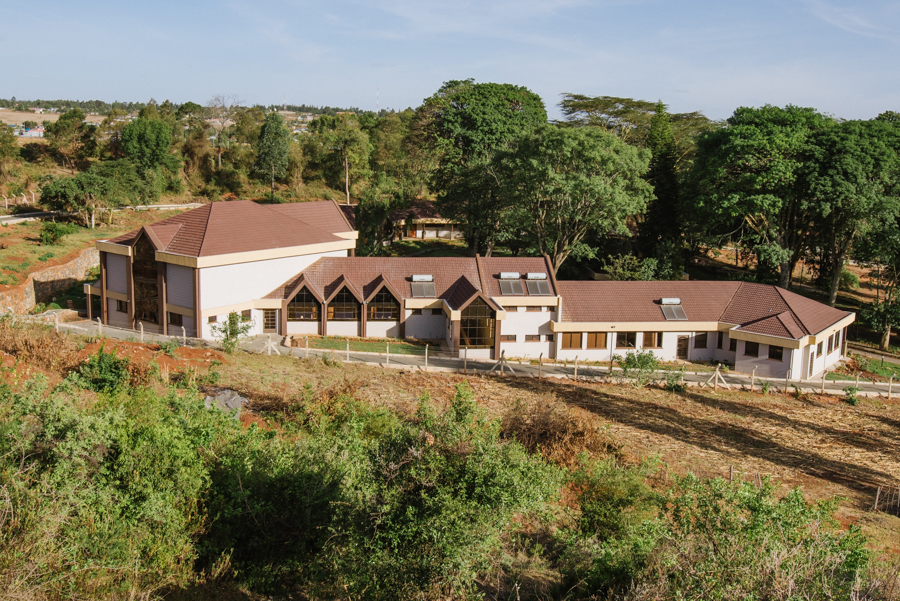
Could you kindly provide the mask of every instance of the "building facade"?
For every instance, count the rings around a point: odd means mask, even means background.
[[[647,349],[664,361],[725,361],[737,370],[769,377],[812,378],[841,360],[846,329],[856,316],[773,286],[742,282],[643,282],[557,281],[547,257],[406,257],[352,257],[356,235],[338,205],[331,202],[261,205],[247,201],[214,203],[96,245],[101,252],[101,279],[85,288],[88,295],[100,297],[100,320],[110,325],[213,339],[213,326],[235,311],[253,323],[252,333],[291,336],[318,335],[437,340],[453,354],[475,358],[515,357],[608,362],[616,355]]]

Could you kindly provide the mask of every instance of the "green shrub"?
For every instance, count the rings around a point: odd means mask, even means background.
[[[106,345],[102,345],[100,349],[77,368],[70,377],[79,386],[99,392],[106,393],[114,392],[125,387],[129,381],[130,375],[128,369],[129,360],[125,358],[117,358],[115,351],[107,353],[104,349]]]
[[[72,224],[52,222],[44,222],[39,233],[39,237],[42,245],[53,245],[58,243],[67,235],[74,233],[78,231],[78,227]]]
[[[665,389],[671,392],[678,393],[682,393],[686,391],[686,385],[682,383],[685,370],[684,366],[678,369],[680,370],[665,372],[665,378],[666,382],[664,386]]]
[[[179,344],[174,340],[166,341],[159,343],[160,351],[173,358],[177,358],[175,353],[179,347]]]
[[[613,360],[622,370],[622,379],[630,379],[635,387],[643,387],[651,382],[658,368],[658,360],[651,350],[639,350],[628,353],[623,356],[617,355],[613,356]]]
[[[219,324],[212,324],[211,329],[213,335],[220,338],[223,349],[227,354],[234,354],[240,341],[246,338],[248,333],[252,328],[254,324],[252,320],[244,320],[240,315],[235,312],[231,312],[223,323]]]
[[[37,258],[41,262],[45,262],[54,257],[56,255],[52,252],[46,252],[48,253],[44,253]]]
[[[854,386],[848,386],[843,389],[846,395],[845,401],[852,406],[857,406],[859,402],[859,399],[857,395],[859,391],[859,388]]]
[[[843,291],[849,291],[858,290],[860,287],[860,282],[857,275],[845,268],[842,268],[839,284],[839,289]]]

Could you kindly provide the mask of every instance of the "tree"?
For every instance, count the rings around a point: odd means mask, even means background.
[[[679,257],[663,256],[677,249],[681,232],[680,223],[679,185],[676,170],[676,147],[665,105],[661,101],[657,104],[651,123],[647,146],[651,153],[647,180],[653,187],[654,198],[650,201],[647,212],[640,224],[640,235],[643,249],[645,253],[669,264],[674,268],[681,268]]]
[[[4,122],[0,121],[0,162],[17,158],[19,155],[19,151],[17,138],[10,127],[7,126]]]
[[[95,212],[104,208],[110,208],[106,202],[111,186],[111,182],[105,178],[89,172],[85,172],[73,177],[50,178],[44,185],[41,192],[41,203],[51,210],[73,212],[80,216],[85,225],[93,229],[95,225]]]
[[[283,117],[276,112],[270,112],[265,116],[265,120],[260,131],[256,146],[256,159],[253,166],[253,171],[270,177],[272,201],[274,201],[275,177],[282,177],[286,174],[289,161],[290,139],[290,133],[284,125]]]
[[[206,108],[208,126],[214,130],[216,138],[217,169],[221,170],[222,166],[222,137],[226,129],[233,125],[235,116],[240,107],[240,103],[236,96],[224,95],[220,94],[215,96],[208,101]]]
[[[162,165],[175,167],[171,164],[173,157],[169,153],[172,140],[172,129],[163,121],[140,117],[127,124],[122,133],[122,147],[125,155],[144,171],[149,171]]]
[[[803,172],[803,185],[807,188],[808,202],[815,221],[814,233],[815,245],[822,254],[821,268],[830,276],[829,305],[835,306],[842,271],[849,251],[854,241],[869,230],[877,230],[882,222],[894,224],[900,210],[899,185],[900,165],[896,149],[900,148],[900,132],[890,123],[875,120],[871,121],[848,121],[817,132],[812,138]]]
[[[694,190],[684,211],[693,214],[700,222],[700,228],[713,236],[723,237],[744,231],[756,242],[755,250],[761,261],[779,270],[778,285],[786,289],[789,285],[792,271],[805,249],[810,235],[810,203],[805,191],[798,181],[810,137],[816,132],[834,125],[834,120],[818,113],[815,109],[790,106],[783,108],[768,105],[758,108],[738,108],[727,121],[727,127],[701,135],[691,175]]]
[[[75,108],[68,111],[59,117],[55,123],[48,124],[45,130],[45,138],[48,138],[51,149],[56,152],[62,157],[65,164],[74,172],[74,164],[90,144],[92,139],[91,135],[93,128],[88,128],[85,123],[85,114],[79,109]]]
[[[311,142],[317,145],[320,152],[324,152],[323,161],[326,171],[330,173],[333,183],[339,171],[345,193],[346,204],[350,204],[351,175],[362,178],[369,174],[368,165],[371,148],[368,135],[361,128],[358,120],[354,115],[345,114],[333,116],[324,116],[312,122],[309,127],[312,134]]]
[[[611,133],[595,128],[562,128],[544,125],[521,139],[514,148],[498,154],[492,169],[510,205],[525,213],[521,225],[534,239],[540,254],[548,254],[556,271],[570,254],[591,258],[595,252],[582,242],[589,230],[627,234],[626,221],[629,216],[642,212],[651,196],[652,188],[643,178],[647,170],[650,152],[627,145]]]
[[[439,165],[431,174],[432,189],[437,193],[437,206],[443,216],[465,224],[470,253],[483,251],[489,257],[502,227],[506,210],[497,182],[489,170],[495,154],[510,147],[517,139],[547,121],[546,109],[540,97],[524,87],[507,84],[485,83],[477,84],[470,80],[447,82],[416,111],[424,133],[423,140],[439,158]]]
[[[236,352],[238,345],[243,339],[247,338],[254,325],[253,320],[244,320],[237,312],[231,311],[222,324],[216,323],[211,326],[211,331],[213,336],[220,337],[223,349],[228,354],[233,354]]]
[[[361,255],[368,256],[382,254],[384,249],[383,242],[391,237],[393,226],[390,220],[391,213],[396,210],[409,207],[408,200],[405,196],[401,184],[395,179],[383,174],[379,173],[372,184],[365,189],[356,208],[356,228],[359,232],[359,251]]]

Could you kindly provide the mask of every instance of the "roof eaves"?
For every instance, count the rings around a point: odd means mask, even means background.
[[[325,302],[330,303],[333,298],[338,294],[343,287],[346,287],[351,293],[360,303],[364,302],[363,296],[346,276],[342,274],[332,283],[335,287],[334,291],[327,298]]]
[[[324,297],[322,293],[318,288],[311,280],[307,278],[305,274],[301,274],[301,275],[293,289],[285,297],[285,301],[290,302],[305,286],[320,303],[324,303]]]
[[[402,296],[383,274],[379,274],[376,280],[380,279],[381,280],[370,295],[365,300],[368,304],[382,288],[387,288],[388,290],[398,302],[402,300]]]

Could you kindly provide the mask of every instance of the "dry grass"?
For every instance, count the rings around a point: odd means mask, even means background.
[[[77,357],[78,347],[75,339],[64,334],[55,332],[53,328],[46,326],[34,324],[16,324],[9,318],[0,318],[0,350],[27,364],[58,374],[66,372],[77,364]]]
[[[7,124],[20,125],[26,121],[33,121],[40,124],[44,121],[56,122],[63,113],[41,113],[23,112],[6,109],[0,109],[0,121]],[[87,115],[85,121],[89,123],[101,123],[105,117],[102,115]]]

